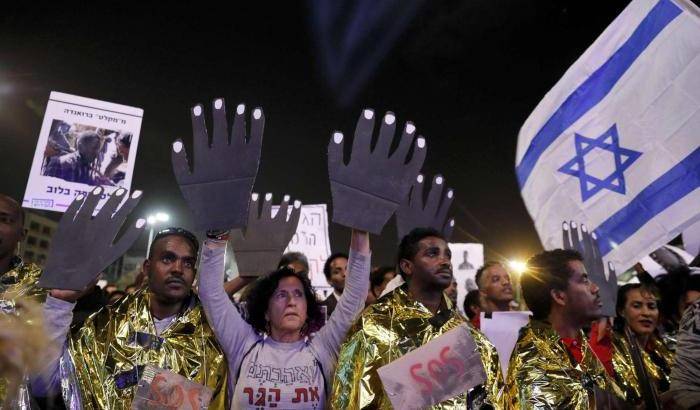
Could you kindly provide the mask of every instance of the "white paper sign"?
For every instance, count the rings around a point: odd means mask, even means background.
[[[142,109],[56,92],[51,92],[40,132],[23,202],[23,207],[64,212],[75,196],[92,190],[96,186],[103,186],[105,191],[98,209],[103,204],[107,196],[120,187],[130,190],[143,113]]]
[[[457,307],[463,314],[463,303],[467,293],[466,284],[468,280],[474,280],[476,270],[484,264],[484,251],[483,244],[475,243],[448,243],[449,247],[452,253],[452,258],[453,274],[458,286]]]
[[[326,260],[330,255],[330,243],[328,229],[328,217],[326,204],[301,205],[301,212],[298,226],[295,234],[285,250],[285,253],[294,251],[303,253],[307,257],[309,264],[309,275],[312,285],[316,291],[331,290],[330,286],[327,282],[323,273],[323,267]],[[274,205],[272,213],[274,216],[280,207]],[[290,207],[288,211],[290,214],[292,208]]]
[[[519,330],[528,323],[531,312],[527,311],[515,311],[511,312],[493,312],[490,318],[486,318],[485,313],[481,312],[480,327],[482,332],[497,349],[501,366],[503,378],[505,378],[508,372],[508,368],[509,360],[518,338]]]
[[[484,383],[486,376],[477,348],[469,330],[466,325],[462,325],[378,369],[378,373],[388,397],[395,409],[423,409],[467,392],[476,386]]]

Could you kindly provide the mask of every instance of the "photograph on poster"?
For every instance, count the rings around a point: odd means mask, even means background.
[[[132,133],[119,130],[108,129],[76,123],[71,124],[54,118],[44,151],[41,175],[59,178],[69,182],[75,182],[95,186],[122,186],[126,176],[132,137]]]
[[[143,109],[54,91],[49,96],[36,147],[22,205],[27,208],[64,212],[75,196],[90,193],[97,185],[104,188],[97,209],[99,210],[111,193],[120,187],[130,191],[138,145]]]

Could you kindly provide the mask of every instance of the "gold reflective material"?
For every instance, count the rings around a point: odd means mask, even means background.
[[[130,409],[136,384],[122,389],[116,386],[115,376],[123,372],[132,371],[136,366],[149,364],[170,370],[190,380],[208,386],[214,393],[209,409],[223,409],[226,405],[227,366],[225,358],[206,319],[200,301],[194,296],[195,302],[174,320],[160,336],[162,343],[151,347],[139,346],[133,339],[136,332],[156,336],[154,321],[149,308],[150,293],[145,289],[127,297],[113,309],[104,309],[91,316],[77,334],[72,337],[69,343],[69,350],[79,388],[83,407],[87,409]]]
[[[17,257],[14,262],[15,267],[1,276],[0,287],[0,314],[14,312],[17,300],[21,298],[27,300],[39,303],[43,303],[46,297],[47,291],[36,286],[42,269],[36,265],[31,263],[25,264]],[[8,381],[4,377],[0,377],[0,403],[5,402],[8,386]],[[17,405],[22,408],[29,408],[29,403],[23,395],[17,397]]]
[[[506,387],[506,407],[514,409],[537,409],[541,408],[586,410],[595,408],[595,392],[596,388],[613,394],[619,398],[623,398],[623,393],[611,378],[607,376],[605,369],[595,356],[581,331],[582,351],[583,355],[581,363],[575,364],[559,335],[548,323],[532,319],[529,324],[522,328],[517,342],[510,359]]]
[[[333,382],[329,406],[334,409],[356,409],[361,408],[384,409],[392,409],[392,405],[384,390],[377,371],[381,367],[458,326],[467,322],[457,311],[452,309],[451,302],[445,297],[445,305],[449,310],[446,314],[444,323],[438,327],[432,325],[429,320],[435,316],[425,306],[409,297],[404,285],[382,298],[365,310],[348,334],[352,336],[342,344]],[[497,351],[484,335],[469,325],[470,331],[479,351],[487,378],[486,385],[487,399],[496,408],[500,408],[500,394],[503,384]],[[434,409],[465,409],[467,404],[467,394],[466,393],[432,407]]]
[[[615,380],[623,391],[627,402],[638,404],[643,403],[641,389],[635,369],[630,346],[628,340],[620,332],[613,332],[612,337],[613,350],[612,355],[612,361],[615,373]],[[670,387],[670,373],[674,360],[674,355],[668,348],[662,340],[653,335],[646,349],[640,349],[646,371],[654,386],[659,394],[665,392]]]
[[[0,283],[0,301],[9,305],[14,306],[14,300],[18,298],[29,299],[42,304],[46,298],[47,290],[36,286],[42,271],[40,267],[32,263],[25,264],[20,260],[15,268],[2,275],[2,280]]]

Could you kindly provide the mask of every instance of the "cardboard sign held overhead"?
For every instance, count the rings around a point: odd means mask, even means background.
[[[213,129],[213,137],[210,145],[202,105],[196,105],[191,110],[194,152],[188,159],[183,142],[179,139],[173,143],[171,155],[174,174],[184,197],[194,215],[196,226],[199,231],[236,229],[245,227],[248,219],[248,206],[259,164],[265,118],[261,108],[254,109],[251,116],[250,134],[246,129],[246,109],[244,104],[238,104],[229,136],[226,108],[223,98],[218,98],[212,103]],[[191,159],[194,159],[194,167],[191,167]]]
[[[448,213],[452,202],[454,198],[454,189],[448,188],[443,198],[444,183],[445,179],[440,175],[436,175],[433,179],[432,185],[426,201],[423,200],[424,182],[425,177],[420,173],[414,182],[409,195],[404,199],[396,212],[397,231],[399,243],[412,229],[420,227],[431,227],[441,232],[447,241],[450,240],[455,223],[454,218],[448,218]]]
[[[53,91],[50,95],[38,140],[23,201],[22,207],[64,212],[76,196],[89,194],[96,186],[104,187],[96,209],[101,208],[107,200],[107,196],[119,188],[130,190],[143,113],[142,109]]]
[[[266,193],[260,214],[259,212],[259,197],[257,193],[253,193],[251,197],[249,216],[245,232],[238,230],[232,232],[232,244],[236,257],[239,274],[245,277],[265,275],[276,268],[283,251],[296,231],[299,220],[301,203],[297,200],[291,208],[289,204],[290,197],[286,195],[273,218],[271,205],[272,194]]]
[[[427,148],[425,139],[421,136],[415,137],[415,126],[409,122],[405,125],[399,145],[390,156],[389,151],[395,136],[396,118],[393,113],[387,112],[381,122],[378,139],[375,148],[371,151],[371,144],[375,121],[375,112],[370,109],[364,109],[358,120],[354,136],[351,157],[347,166],[344,160],[344,135],[335,131],[328,146],[328,165],[333,203],[333,221],[348,227],[376,234],[380,234],[384,226],[407,195],[424,162]],[[412,157],[407,161],[407,155],[412,145],[414,146]]]
[[[103,192],[102,187],[97,187],[86,196],[78,195],[63,215],[53,238],[53,242],[46,265],[38,282],[39,287],[55,289],[82,290],[108,266],[125,253],[133,244],[145,227],[145,220],[141,219],[127,229],[115,243],[116,237],[128,216],[138,203],[141,197],[141,191],[136,191],[127,198],[126,189],[118,189],[108,200],[100,211],[94,216],[95,209]],[[124,200],[122,207],[118,205]]]

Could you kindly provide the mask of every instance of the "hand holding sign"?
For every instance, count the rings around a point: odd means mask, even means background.
[[[99,187],[86,196],[78,195],[68,208],[61,219],[53,239],[46,266],[38,283],[41,287],[54,289],[83,290],[99,273],[127,251],[139,236],[145,226],[145,220],[139,219],[134,226],[129,227],[117,242],[113,243],[125,220],[140,200],[141,192],[136,190],[119,209],[117,209],[127,190],[119,189],[110,197],[97,215],[92,215],[100,199],[103,189]]]
[[[257,193],[252,193],[247,226],[244,233],[239,230],[234,231],[232,235],[233,247],[240,276],[256,276],[268,273],[274,269],[280,257],[295,233],[299,221],[301,204],[299,201],[295,201],[291,212],[287,220],[290,196],[285,196],[274,218],[271,214],[271,207],[272,194],[266,194],[262,207],[262,211],[259,215],[259,197]]]
[[[378,369],[378,373],[387,395],[395,409],[419,409],[426,408],[465,393],[486,380],[486,376],[480,356],[470,332],[466,325],[461,325],[398,359]]]
[[[612,263],[608,264],[609,275],[606,277],[603,259],[598,246],[595,233],[588,232],[587,227],[581,223],[580,235],[576,223],[572,221],[570,224],[564,222],[562,226],[563,240],[563,245],[565,249],[570,249],[578,251],[584,258],[583,262],[590,279],[600,288],[599,292],[603,306],[601,311],[604,316],[612,317],[616,317],[617,283],[617,279],[615,269]]]
[[[411,161],[406,162],[407,155],[414,139],[415,127],[410,122],[406,123],[400,143],[394,152],[389,155],[395,132],[396,119],[393,113],[389,112],[383,118],[375,148],[371,152],[371,144],[374,125],[374,110],[365,109],[357,122],[350,161],[345,165],[343,150],[345,138],[341,132],[334,132],[328,147],[328,163],[333,203],[333,221],[352,228],[377,234],[381,233],[383,227],[405,197],[423,164],[427,150],[425,139],[420,136],[416,139]]]
[[[216,99],[213,104],[213,139],[210,147],[202,105],[197,105],[191,109],[194,146],[194,167],[191,172],[182,140],[178,140],[173,143],[172,160],[174,172],[183,195],[194,215],[198,230],[225,230],[245,227],[248,214],[248,203],[258,169],[264,126],[264,116],[261,108],[253,110],[250,137],[246,139],[245,105],[238,104],[229,142],[225,105],[223,99]]]
[[[409,195],[407,195],[400,205],[396,212],[397,230],[399,241],[414,228],[419,227],[432,227],[442,232],[448,242],[454,227],[454,218],[447,219],[448,212],[454,197],[454,191],[449,187],[443,198],[444,178],[440,175],[435,176],[426,202],[423,201],[424,179],[423,175],[419,174],[414,182]]]

